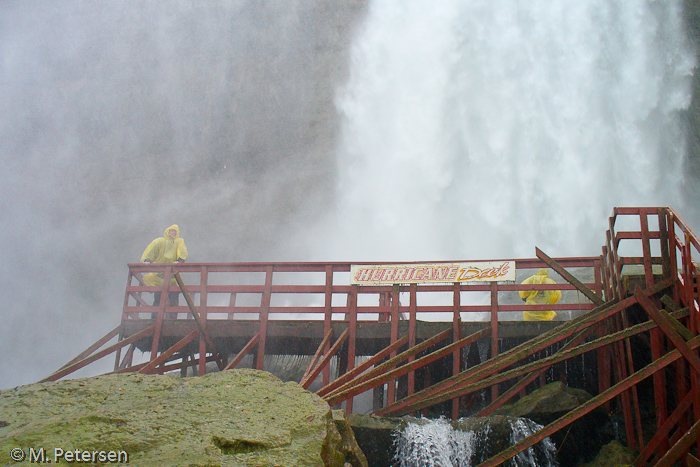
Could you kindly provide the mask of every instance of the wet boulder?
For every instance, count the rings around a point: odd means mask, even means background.
[[[604,446],[592,462],[583,466],[584,467],[623,467],[633,465],[636,458],[636,456],[634,452],[617,441],[612,441]]]
[[[9,454],[13,448],[22,448],[27,456],[30,449],[46,448],[47,459],[54,455],[54,449],[102,452],[127,452],[129,465],[150,466],[257,466],[261,465],[359,467],[367,465],[348,430],[340,432],[337,426],[343,426],[341,414],[333,414],[328,404],[296,383],[284,383],[269,373],[255,370],[232,370],[195,378],[182,378],[164,375],[106,375],[98,377],[28,385],[0,392],[0,465],[10,462]]]
[[[350,414],[347,418],[348,422],[352,429],[356,440],[359,446],[367,458],[369,467],[378,466],[386,467],[394,465],[394,438],[397,431],[403,429],[411,418],[407,417],[396,418],[392,417],[377,417],[372,415],[354,414]]]

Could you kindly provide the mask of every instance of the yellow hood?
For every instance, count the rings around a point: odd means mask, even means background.
[[[180,230],[178,226],[179,225],[173,224],[165,230],[164,235],[164,237],[169,238],[168,232],[173,229],[176,230],[177,234],[175,238],[175,239],[179,238]]]

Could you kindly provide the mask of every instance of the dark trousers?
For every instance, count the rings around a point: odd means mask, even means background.
[[[179,306],[179,292],[168,292],[168,302],[169,306]],[[161,297],[161,292],[155,292],[154,297],[153,306],[159,306]],[[168,313],[167,318],[172,319],[177,319],[177,313]],[[151,313],[151,319],[156,319],[156,313]]]
[[[169,306],[178,306],[179,302],[179,292],[168,292],[168,302]],[[154,297],[153,306],[159,306],[161,297],[161,292],[155,292]]]

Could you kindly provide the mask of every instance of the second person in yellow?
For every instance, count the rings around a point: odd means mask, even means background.
[[[524,290],[519,292],[521,299],[529,305],[555,304],[560,300],[562,295],[560,290]],[[557,315],[555,311],[551,310],[547,311],[538,311],[524,311],[523,318],[526,321],[546,321],[551,320]],[[542,267],[536,274],[525,279],[521,284],[555,284],[556,282],[548,277],[548,270]]]

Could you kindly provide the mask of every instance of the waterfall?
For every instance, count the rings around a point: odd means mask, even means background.
[[[395,465],[402,467],[472,467],[484,461],[503,447],[503,427],[493,430],[490,420],[485,418],[461,419],[455,423],[457,428],[444,418],[433,420],[422,419],[417,422],[408,423],[405,428],[395,434]],[[550,467],[558,465],[555,460],[556,449],[550,438],[546,439],[518,454],[503,465],[517,467]],[[505,426],[509,434],[508,442],[515,444],[543,427],[527,419],[499,420],[501,426]]]
[[[443,417],[425,424],[409,423],[404,430],[399,433],[396,439],[396,459],[401,467],[436,467],[440,466],[469,467],[473,452],[474,432],[467,432],[455,431],[449,423]]]
[[[337,207],[321,229],[325,246],[316,249],[320,258],[378,261],[533,257],[535,245],[554,256],[599,255],[607,220],[614,206],[682,205],[684,138],[680,114],[689,105],[694,56],[683,35],[682,0],[583,0],[576,2],[497,0],[372,0],[364,23],[353,44],[350,78],[337,95],[337,109],[343,118],[342,139],[337,152],[338,168]]]
[[[539,454],[534,447],[530,447],[520,453],[515,457],[513,462],[519,467],[532,466],[552,466],[556,465],[555,457],[556,453],[556,446],[549,438],[546,438],[541,442]],[[511,443],[515,444],[544,427],[528,419],[521,418],[514,421],[511,425],[512,429],[511,436]]]

